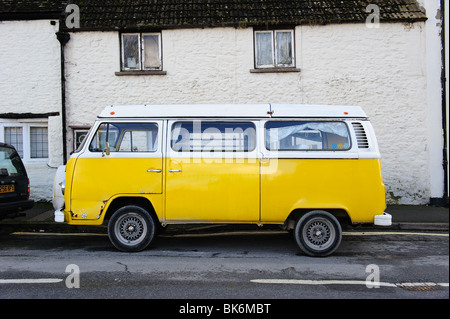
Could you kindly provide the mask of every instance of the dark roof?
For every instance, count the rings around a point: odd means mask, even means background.
[[[1,0],[0,5],[0,20],[18,20],[41,19],[57,19],[63,14],[65,6],[67,5],[67,1],[55,0]]]
[[[366,11],[366,7],[370,4],[377,4],[380,9],[380,22],[413,22],[426,20],[425,10],[414,0],[369,0],[365,1],[357,0],[350,1],[346,0],[106,0],[100,1],[89,0],[69,1],[80,6],[80,24],[81,30],[104,30],[154,28],[207,27],[232,26],[236,27],[317,24],[348,23],[364,23],[369,15]],[[3,0],[0,6],[0,19],[16,14],[45,13],[52,13],[59,12],[64,15],[64,8],[68,1],[47,0],[49,1]]]

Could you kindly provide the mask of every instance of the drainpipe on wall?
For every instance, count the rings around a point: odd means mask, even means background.
[[[442,48],[441,53],[442,65],[441,74],[442,96],[442,122],[444,142],[443,145],[443,157],[444,179],[444,190],[443,199],[444,205],[448,205],[449,202],[448,185],[448,132],[447,134],[448,126],[447,119],[448,113],[447,106],[447,87],[446,68],[448,68],[446,58],[447,54],[446,49],[446,43],[445,39],[446,33],[445,31],[447,19],[446,13],[445,0],[441,0],[441,42]]]
[[[64,22],[64,20],[60,18],[59,25],[59,30],[56,34],[57,39],[60,43],[60,49],[61,71],[61,106],[62,128],[63,150],[63,160],[64,166],[67,162],[67,151],[66,128],[66,108],[65,85],[65,59],[64,50],[65,46],[70,39],[70,34],[61,30]]]

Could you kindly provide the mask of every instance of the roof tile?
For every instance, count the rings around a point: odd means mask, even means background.
[[[19,17],[62,16],[67,3],[74,3],[80,6],[80,24],[82,30],[109,30],[139,28],[215,27],[222,26],[233,26],[237,27],[250,26],[320,24],[343,23],[364,23],[368,15],[365,8],[370,4],[377,4],[380,9],[380,22],[412,22],[426,20],[425,10],[414,0],[293,0],[105,0],[101,1],[87,0],[72,1],[56,0],[3,0],[0,4],[0,20],[13,19]]]

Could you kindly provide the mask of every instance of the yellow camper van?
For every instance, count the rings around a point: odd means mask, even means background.
[[[313,256],[327,256],[336,250],[342,240],[342,223],[355,224],[370,223],[378,225],[391,225],[391,216],[385,213],[385,188],[382,181],[380,155],[372,126],[363,110],[354,106],[295,105],[276,104],[239,105],[115,105],[106,107],[101,113],[80,147],[74,152],[66,165],[58,169],[54,184],[55,221],[76,225],[100,225],[107,222],[109,239],[116,248],[123,251],[139,251],[145,249],[152,241],[159,226],[194,223],[277,224],[293,231],[297,244],[305,254]]]

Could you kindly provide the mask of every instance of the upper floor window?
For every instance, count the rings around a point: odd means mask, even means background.
[[[255,55],[255,68],[291,68],[295,67],[294,44],[294,30],[271,30],[267,31],[254,31]]]
[[[135,71],[158,70],[162,70],[161,41],[161,33],[121,33],[121,71]]]

